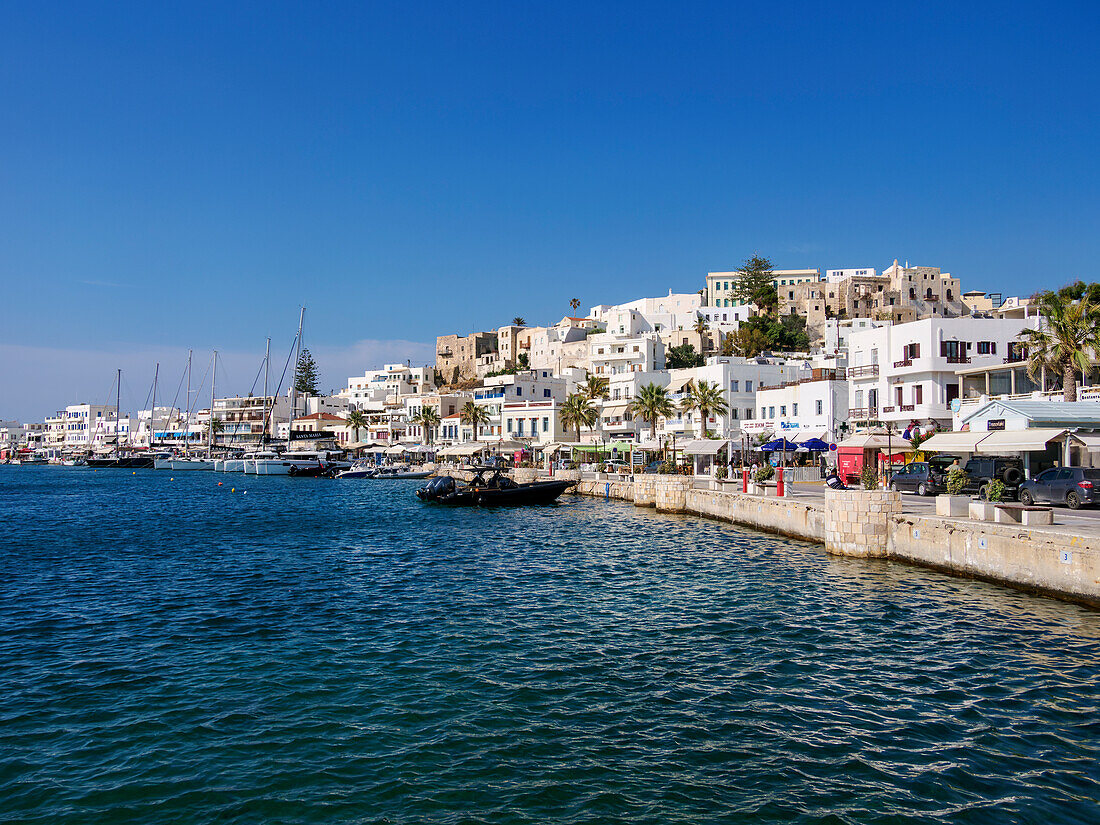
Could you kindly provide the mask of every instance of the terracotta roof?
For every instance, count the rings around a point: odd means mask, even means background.
[[[296,418],[295,421],[310,420],[335,421],[345,422],[345,418],[327,413],[317,413]]]

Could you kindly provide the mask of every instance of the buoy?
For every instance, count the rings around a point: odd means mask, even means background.
[[[170,477],[170,481],[175,479],[174,478],[173,476],[171,479]]]
[[[231,492],[235,492],[235,488],[231,488]]]
[[[218,486],[222,486],[224,485],[220,482],[218,482]]]
[[[247,494],[247,491],[242,491],[242,494]]]
[[[136,475],[136,471],[133,471],[132,474]]]

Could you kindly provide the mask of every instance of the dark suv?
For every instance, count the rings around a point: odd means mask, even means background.
[[[945,476],[951,465],[958,457],[951,455],[933,456],[927,462],[912,462],[899,469],[891,476],[889,486],[891,490],[916,493],[923,496],[945,491]]]
[[[1073,467],[1047,469],[1033,479],[1022,483],[1019,490],[1020,501],[1027,506],[1039,501],[1065,505],[1072,509],[1095,503],[1094,494],[1094,485],[1100,485],[1100,469]]]
[[[988,484],[994,480],[1001,481],[1005,487],[1004,498],[1017,498],[1019,486],[1024,481],[1023,464],[1022,459],[1011,457],[983,457],[969,460],[963,468],[967,476],[963,492],[976,493],[983,499],[988,499]]]

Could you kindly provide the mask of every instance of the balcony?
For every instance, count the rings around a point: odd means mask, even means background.
[[[971,364],[971,357],[960,355],[949,355],[945,357],[948,364]]]
[[[894,412],[896,408],[895,406],[886,406],[882,408],[882,412],[885,414]]]
[[[878,414],[878,408],[853,408],[849,410],[849,417],[854,420],[863,420],[875,418]]]
[[[1023,363],[1027,361],[1027,355],[1010,355],[1003,358],[1003,363],[1010,364]]]
[[[913,359],[906,359],[899,361],[895,361],[893,365],[894,369],[909,367],[913,365]]]
[[[913,412],[915,409],[915,405],[909,404],[911,405],[901,405],[899,409],[902,412]]]
[[[878,377],[879,373],[879,364],[872,364],[863,366],[849,367],[847,371],[847,376],[849,379],[874,378]]]

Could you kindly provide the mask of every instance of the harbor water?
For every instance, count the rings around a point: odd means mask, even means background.
[[[821,548],[693,517],[674,517],[616,502],[567,495],[555,506],[494,511],[440,508],[415,499],[416,481],[345,481],[191,473],[0,466],[0,663],[0,821],[57,825],[100,823],[891,823],[1100,822],[1100,615],[1080,607],[887,562],[828,558]]]

